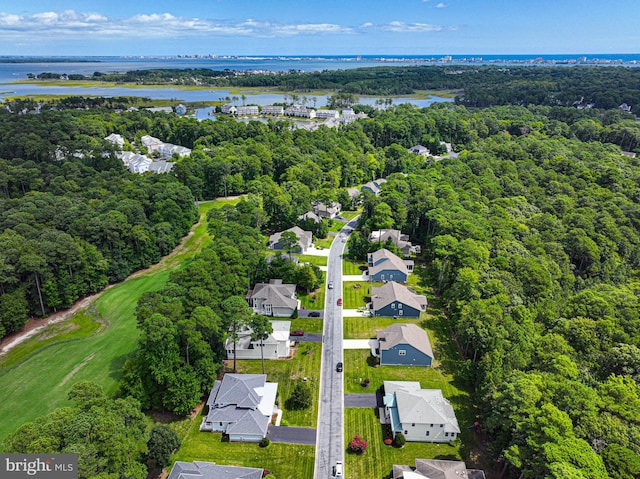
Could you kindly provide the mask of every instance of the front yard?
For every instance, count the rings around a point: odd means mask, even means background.
[[[460,460],[460,446],[456,445],[414,442],[407,442],[404,448],[384,445],[383,429],[375,410],[370,408],[345,409],[345,447],[357,433],[369,443],[365,454],[359,455],[345,452],[345,477],[356,478],[381,479],[389,476],[394,464],[415,466],[415,458],[432,458]]]
[[[371,294],[371,286],[380,286],[384,283],[378,282],[355,281],[355,282],[348,281],[343,283],[343,304],[345,309],[355,309],[366,306],[365,298],[370,298]]]
[[[223,465],[229,465],[249,467],[257,467],[267,469],[274,474],[277,479],[312,479],[314,474],[315,446],[310,446],[273,443],[265,448],[260,448],[258,444],[254,443],[221,442],[221,433],[200,432],[199,427],[203,416],[199,414],[193,419],[192,423],[179,451],[173,457],[173,461],[208,461]]]

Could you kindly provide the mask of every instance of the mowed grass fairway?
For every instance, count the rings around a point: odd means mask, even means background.
[[[170,270],[177,268],[199,251],[210,239],[206,231],[205,215],[208,210],[226,202],[211,202],[200,205],[201,221],[178,250],[162,260],[159,264],[106,290],[90,307],[68,320],[48,328],[41,334],[27,341],[3,358],[9,365],[0,370],[0,395],[3,399],[0,403],[0,443],[21,424],[35,419],[68,404],[67,395],[71,386],[78,381],[90,380],[102,386],[107,394],[115,393],[124,360],[136,349],[138,334],[134,313],[137,301],[144,292],[161,289],[169,277]],[[101,324],[100,328],[92,327],[88,318]]]

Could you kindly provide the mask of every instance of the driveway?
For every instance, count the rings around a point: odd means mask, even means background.
[[[302,336],[290,336],[290,340],[294,340],[297,342],[312,342],[321,343],[322,341],[322,334],[318,333],[306,333]]]
[[[343,342],[343,349],[369,349],[378,347],[378,339],[353,339],[347,340],[346,338]]]
[[[344,398],[344,404],[345,408],[372,408],[381,407],[379,404],[378,394],[374,393],[362,394],[346,394]]]
[[[346,317],[361,317],[359,316],[370,317],[372,313],[368,310],[348,309],[344,309],[343,308],[342,313],[343,318]]]
[[[343,275],[343,277],[342,278],[344,282],[351,281],[364,281],[368,280],[368,277],[366,277],[362,274],[360,275]]]
[[[313,312],[317,312],[321,315],[316,317],[318,318],[323,318],[323,310],[300,309],[298,309],[298,310],[298,317],[301,318],[310,318],[309,313]]]
[[[316,429],[312,428],[307,428],[283,426],[276,426],[270,425],[268,428],[267,436],[272,442],[279,443],[301,444],[308,445],[316,445]]]

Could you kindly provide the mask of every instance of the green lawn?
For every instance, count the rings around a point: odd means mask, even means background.
[[[366,266],[366,263],[362,262],[356,262],[349,260],[342,260],[343,268],[343,275],[360,275],[363,273],[359,266]]]
[[[325,289],[324,284],[321,287],[309,294],[305,294],[299,293],[296,294],[301,303],[304,308],[314,310],[319,310],[324,309],[325,301]]]
[[[272,444],[265,448],[260,448],[256,443],[221,442],[221,433],[200,432],[199,427],[203,418],[199,414],[193,422],[187,436],[183,440],[180,450],[174,455],[173,460],[178,461],[212,461],[220,464],[262,468],[270,470],[279,479],[312,479],[314,475],[315,447],[286,444]]]
[[[314,242],[316,247],[320,247],[325,248],[327,249],[331,247],[331,244],[334,238],[333,236],[328,236],[327,238],[323,239],[318,239]]]
[[[411,323],[420,325],[424,319],[403,317],[401,320],[388,317],[368,317],[361,316],[357,317],[348,317],[343,319],[344,339],[364,339],[376,337],[376,331],[384,329],[389,326],[400,322],[405,323]]]
[[[307,333],[323,333],[323,322],[321,318],[299,318],[292,321],[291,326],[292,331],[298,330],[302,330]]]
[[[328,229],[331,232],[337,233],[347,224],[343,222],[338,220],[332,219],[334,220],[329,220],[329,224]]]
[[[358,210],[356,211],[342,211],[340,214],[342,217],[348,220],[351,220],[362,213],[360,212],[362,211]]]
[[[265,371],[268,381],[278,383],[278,400],[280,407],[283,411],[283,423],[290,426],[311,427],[316,427],[318,408],[318,400],[320,373],[321,349],[321,343],[308,343],[302,342],[297,345],[294,358],[285,360],[265,360]],[[312,394],[312,404],[309,409],[298,411],[287,410],[285,403],[290,396],[296,384],[302,381],[305,376]],[[239,373],[262,374],[261,361],[257,360],[238,360],[237,369]],[[230,372],[233,367],[233,361],[227,361],[225,371]]]
[[[343,282],[343,300],[345,309],[354,309],[366,306],[365,298],[370,298],[371,294],[371,286],[380,286],[384,283],[376,282],[356,281],[358,282]]]
[[[179,267],[211,240],[206,231],[205,213],[211,208],[220,206],[226,202],[212,202],[200,204],[201,223],[192,229],[193,233],[188,237],[180,250],[166,258],[146,272],[134,276],[106,290],[89,308],[66,321],[57,324],[8,353],[3,359],[3,367],[0,371],[0,397],[4,398],[0,403],[0,442],[20,425],[68,404],[67,395],[71,386],[78,381],[90,380],[101,385],[107,394],[115,393],[124,361],[136,348],[138,336],[134,314],[137,301],[144,292],[161,289],[167,280],[170,270]]]
[[[345,447],[357,433],[368,442],[368,448],[364,455],[345,454],[345,477],[375,479],[382,479],[389,476],[394,464],[415,466],[415,458],[424,458],[455,459],[460,460],[460,447],[447,444],[440,444],[416,442],[407,442],[404,448],[397,448],[384,445],[383,429],[376,414],[376,410],[372,408],[345,409]]]
[[[308,255],[300,254],[295,254],[292,256],[298,257],[300,264],[304,263],[308,263],[313,264],[317,266],[327,266],[328,260],[327,256]]]

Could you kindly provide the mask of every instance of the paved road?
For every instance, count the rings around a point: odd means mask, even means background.
[[[349,394],[345,395],[344,402],[344,406],[347,408],[373,408],[382,407],[383,405],[381,394],[376,393],[362,394]]]
[[[346,243],[346,239],[357,223],[356,218],[343,227],[344,232],[337,236],[332,243],[328,260],[327,282],[334,281],[335,289],[326,289],[326,296],[324,314],[324,326],[320,388],[320,395],[315,464],[315,479],[326,479],[331,477],[334,465],[338,461],[344,462],[344,390],[343,373],[336,371],[337,362],[343,362],[343,343],[342,307],[337,305],[337,300],[342,296],[342,256]]]

